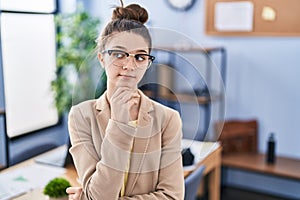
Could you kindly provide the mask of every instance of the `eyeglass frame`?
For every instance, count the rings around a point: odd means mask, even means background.
[[[122,50],[112,49],[107,49],[109,50],[105,50],[101,51],[101,54],[105,54],[106,52],[110,57],[112,53],[115,52],[124,53],[126,56],[127,59],[129,56],[133,56],[135,59],[136,60],[137,60],[137,56],[148,56],[149,58],[149,62],[146,68],[147,70],[151,65],[154,60],[155,60],[155,56],[151,56],[153,55],[143,53],[131,54],[127,52]],[[139,68],[138,65],[137,68]]]

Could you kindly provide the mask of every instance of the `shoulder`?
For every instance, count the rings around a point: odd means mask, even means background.
[[[95,109],[96,105],[97,99],[92,99],[94,100],[89,100],[85,101],[73,106],[72,107],[70,111],[70,115],[79,115],[77,114],[84,115],[88,115],[93,113]]]
[[[94,99],[90,100],[87,100],[80,103],[76,105],[72,106],[71,110],[88,110],[94,108],[95,108],[95,107],[97,100],[98,99]]]
[[[182,125],[181,124],[181,120],[179,112],[176,110],[166,106],[160,103],[153,100],[150,100],[152,104],[154,109],[153,110],[154,114],[162,124],[161,123],[162,127],[164,127],[171,123],[172,124]]]
[[[166,115],[178,115],[179,117],[179,112],[176,110],[160,103],[153,100],[151,100],[152,104],[154,108],[154,110],[155,110],[162,113]]]

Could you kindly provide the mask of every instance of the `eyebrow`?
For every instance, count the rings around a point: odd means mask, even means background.
[[[122,46],[114,46],[111,48],[116,48],[126,50],[126,48]]]
[[[111,48],[116,48],[121,49],[125,51],[127,50],[125,47],[121,46],[114,46]],[[136,49],[136,52],[141,53],[149,53],[147,51],[142,49],[138,49],[137,51]]]

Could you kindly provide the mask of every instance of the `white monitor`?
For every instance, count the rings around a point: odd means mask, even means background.
[[[13,137],[40,129],[54,125],[58,122],[58,115],[54,105],[54,99],[51,90],[51,81],[55,78],[56,58],[56,49],[54,16],[51,14],[32,14],[10,13],[1,13],[1,42],[3,70],[6,114],[7,119],[7,133],[9,137]]]
[[[57,7],[56,2],[56,0],[0,0],[0,10],[4,11],[21,12],[40,13],[51,13],[55,12]]]

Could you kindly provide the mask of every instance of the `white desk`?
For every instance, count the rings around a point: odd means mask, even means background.
[[[195,163],[193,167],[189,167],[185,168],[184,175],[185,177],[189,175],[192,171],[198,167],[203,164],[206,166],[204,173],[204,176],[207,176],[208,180],[209,198],[211,200],[220,200],[220,185],[221,151],[221,146],[217,143],[206,142],[202,142],[187,140],[183,140],[182,147],[190,147],[193,154],[195,154]],[[77,174],[75,169],[72,165],[66,167],[65,173],[63,177],[70,181],[71,185],[75,186],[79,186],[79,183],[77,181]],[[42,189],[37,189],[28,193],[17,198],[17,200],[26,200],[30,199],[39,200],[44,200],[45,196],[42,193]],[[34,163],[34,159],[30,159],[0,172],[0,174],[10,171],[16,170],[21,167],[30,165]],[[41,173],[40,171],[36,173]]]
[[[190,147],[192,152],[195,156],[195,162],[194,167],[190,168],[192,167],[185,168],[184,175],[187,176],[197,167],[202,166],[200,165],[205,165],[205,169],[204,174],[208,179],[208,184],[209,200],[220,200],[220,190],[221,168],[221,155],[222,149],[220,144],[218,143],[207,142],[203,142],[187,140],[183,140],[182,145],[182,147]],[[203,192],[199,190],[198,194]],[[203,185],[199,187],[203,189]]]

